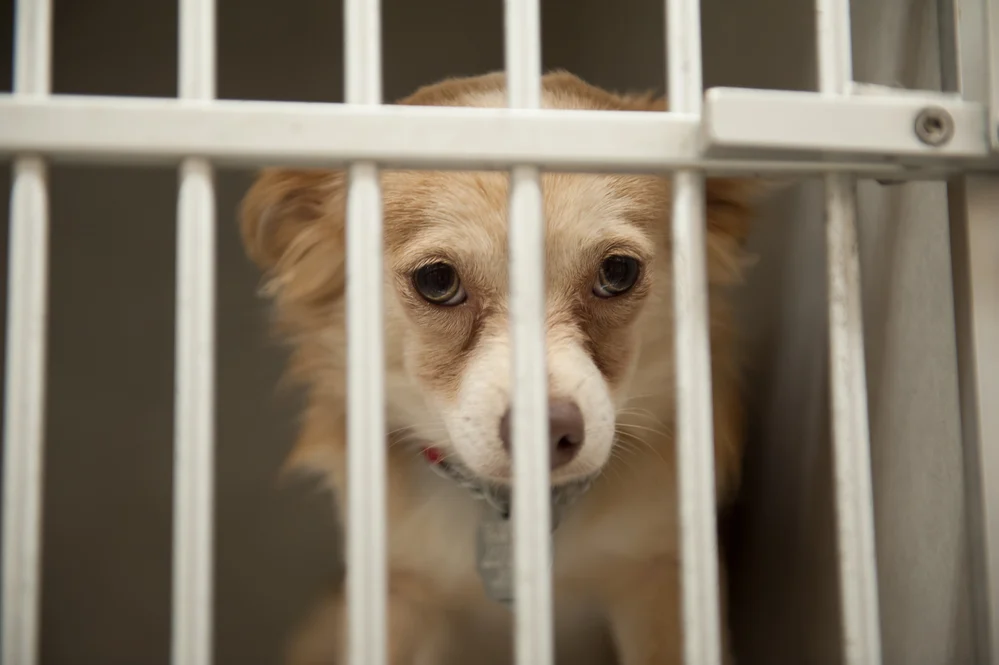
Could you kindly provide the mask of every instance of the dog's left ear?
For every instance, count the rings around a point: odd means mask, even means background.
[[[743,245],[749,233],[752,219],[755,211],[773,188],[769,183],[758,179],[722,178],[708,177],[705,184],[707,233],[727,236],[734,240],[739,246]]]
[[[706,180],[706,213],[709,236],[717,238],[726,237],[741,247],[748,234],[754,210],[777,186],[774,182],[761,179],[725,178],[713,178]],[[620,109],[627,111],[664,112],[668,111],[668,103],[666,99],[653,93],[623,95],[618,97]]]
[[[705,183],[706,205],[705,211],[706,225],[706,245],[709,283],[716,285],[737,284],[743,280],[745,269],[754,262],[745,251],[745,242],[749,234],[757,206],[761,203],[769,188],[761,181],[753,179],[723,178],[707,178]]]

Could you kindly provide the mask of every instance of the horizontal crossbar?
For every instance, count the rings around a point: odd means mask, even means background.
[[[920,149],[902,137],[917,99],[885,105],[860,98],[841,101],[817,101],[817,94],[764,103],[726,91],[708,91],[704,132],[696,116],[670,113],[455,108],[451,107],[365,106],[316,103],[248,101],[194,102],[174,99],[61,96],[39,99],[0,95],[0,155],[38,153],[51,158],[91,161],[177,163],[189,156],[204,157],[223,165],[260,166],[271,164],[336,167],[355,161],[372,161],[389,168],[504,169],[519,164],[533,164],[549,170],[654,172],[685,168],[702,169],[710,173],[783,172],[801,174],[848,171],[876,178],[929,179],[964,170],[999,170],[999,160],[987,154],[983,105],[947,101],[958,123],[950,148]],[[825,129],[817,140],[802,123],[811,107],[822,109]],[[742,154],[717,156],[712,151],[720,147],[743,147]],[[760,120],[738,119],[741,105]],[[837,144],[834,131],[853,132]],[[798,122],[779,122],[784,117],[801,118]],[[778,141],[780,129],[792,138]]]
[[[886,94],[855,94],[846,98],[805,92],[716,88],[706,92],[704,112],[705,147],[710,155],[724,149],[762,150],[796,154],[802,159],[816,159],[823,155],[836,155],[854,159],[873,158],[886,161],[915,160],[922,162],[947,159],[966,160],[984,160],[990,157],[988,110],[985,105],[961,101],[957,96],[899,91]],[[922,117],[927,123],[949,123],[950,138],[937,144],[924,142],[916,130]],[[920,115],[928,111],[934,116]],[[937,131],[946,131],[942,124]]]

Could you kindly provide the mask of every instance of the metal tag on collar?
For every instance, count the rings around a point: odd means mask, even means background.
[[[478,525],[476,547],[477,567],[486,595],[493,600],[509,606],[514,601],[512,520],[490,506],[484,510]]]
[[[510,607],[514,602],[513,547],[513,521],[508,510],[496,510],[491,504],[484,509],[478,525],[476,540],[477,569],[487,596],[493,600]],[[552,532],[557,526],[561,511],[552,505]],[[554,554],[554,544],[552,540],[550,551]]]

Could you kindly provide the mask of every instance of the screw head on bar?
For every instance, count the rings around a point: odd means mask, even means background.
[[[945,145],[951,140],[954,134],[954,120],[948,111],[940,107],[930,106],[920,111],[916,118],[914,128],[917,138],[923,143],[929,146],[938,147]]]

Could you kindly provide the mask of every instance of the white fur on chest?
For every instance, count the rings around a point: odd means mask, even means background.
[[[416,471],[417,491],[403,517],[392,522],[389,533],[390,565],[395,568],[419,574],[423,579],[432,580],[444,594],[468,584],[471,576],[475,575],[475,533],[483,505],[466,490],[447,479],[441,478],[428,469],[421,469]]]
[[[606,493],[586,495],[570,507],[553,539],[554,555],[553,578],[556,609],[556,641],[560,662],[605,664],[610,644],[595,591],[609,567],[628,564],[638,554],[667,551],[676,546],[670,503],[650,500],[649,494],[625,495],[608,505]],[[418,495],[403,519],[392,523],[389,538],[392,569],[414,573],[431,585],[444,603],[455,607],[466,623],[461,640],[481,663],[485,653],[496,654],[496,663],[509,663],[505,652],[512,639],[509,611],[484,596],[476,567],[475,535],[482,512],[491,508],[451,481],[425,469],[417,471]]]

